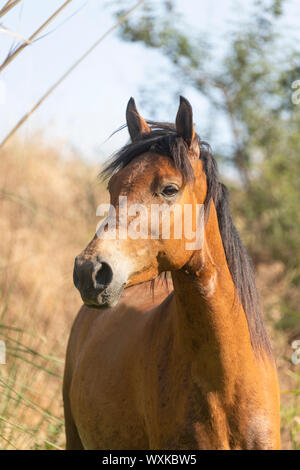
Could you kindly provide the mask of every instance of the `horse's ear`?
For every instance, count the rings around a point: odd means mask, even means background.
[[[134,99],[131,97],[128,103],[126,111],[126,119],[129,133],[132,141],[136,140],[141,134],[150,132],[151,130],[149,126],[145,120],[141,117],[136,107]]]
[[[181,96],[180,97],[180,103],[176,118],[176,128],[177,134],[181,136],[185,141],[189,147],[190,147],[193,140],[195,136],[195,133],[193,123],[193,114],[191,105],[187,99]]]

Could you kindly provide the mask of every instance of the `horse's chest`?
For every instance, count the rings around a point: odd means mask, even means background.
[[[132,401],[132,396],[126,392],[122,383],[116,384],[112,384],[108,376],[107,380],[98,376],[94,373],[93,378],[88,370],[82,370],[74,374],[70,394],[70,398],[72,414],[81,440],[86,449],[113,449],[147,448],[147,441],[139,418]]]

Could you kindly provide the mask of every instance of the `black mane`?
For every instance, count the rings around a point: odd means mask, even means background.
[[[200,156],[207,181],[207,193],[205,203],[205,213],[208,217],[210,202],[213,201],[216,208],[220,232],[228,266],[236,289],[237,294],[243,306],[247,320],[252,346],[256,350],[262,350],[271,354],[270,342],[263,323],[259,300],[252,263],[235,227],[231,217],[229,205],[229,192],[225,185],[219,181],[217,163],[211,152],[210,146],[196,135],[200,151]],[[134,158],[143,153],[151,151],[170,157],[181,172],[185,181],[190,182],[194,177],[193,170],[188,157],[188,148],[182,137],[178,136],[174,125],[169,123],[163,123],[151,121],[146,121],[151,128],[151,132],[143,134],[136,140],[122,147],[111,159],[101,173],[102,178],[107,178],[119,170],[127,166]]]

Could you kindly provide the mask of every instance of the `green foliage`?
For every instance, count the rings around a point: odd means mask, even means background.
[[[300,407],[299,403],[300,389],[300,374],[289,370],[289,374],[293,382],[294,386],[293,390],[287,391],[283,394],[290,395],[291,399],[289,406],[281,407],[281,427],[282,431],[287,430],[289,434],[290,441],[292,445],[292,450],[300,450],[299,434],[300,432]]]

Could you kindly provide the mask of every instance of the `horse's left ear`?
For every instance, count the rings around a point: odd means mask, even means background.
[[[128,103],[126,111],[126,118],[128,130],[132,141],[136,140],[141,134],[150,132],[151,130],[149,126],[145,120],[141,117],[136,107],[134,99],[131,97]]]
[[[193,114],[192,107],[188,100],[180,95],[180,103],[176,118],[176,128],[177,134],[181,136],[185,141],[189,147],[190,147],[195,136],[195,133],[193,123]]]

